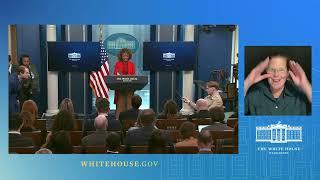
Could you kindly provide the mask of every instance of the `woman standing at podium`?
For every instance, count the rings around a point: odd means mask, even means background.
[[[132,60],[131,61],[132,55],[132,53],[130,49],[124,48],[122,49],[121,49],[118,55],[118,60],[115,65],[114,70],[114,75],[135,75],[135,66]],[[117,118],[119,114],[119,113],[123,111],[125,109],[119,109],[118,105],[118,100],[119,92],[116,91],[115,93],[114,104],[117,104]],[[128,103],[130,107],[131,104],[132,103]],[[128,97],[128,99],[131,99],[131,97]],[[133,96],[133,91],[132,94]],[[131,94],[130,92],[129,94]]]

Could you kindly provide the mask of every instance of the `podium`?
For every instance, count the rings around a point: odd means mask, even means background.
[[[109,88],[116,91],[117,93],[118,98],[116,106],[116,114],[117,120],[121,111],[122,112],[131,108],[131,99],[134,93],[134,91],[143,89],[148,82],[148,77],[146,76],[138,76],[126,75],[123,75],[119,76],[107,76],[106,79],[106,83]]]

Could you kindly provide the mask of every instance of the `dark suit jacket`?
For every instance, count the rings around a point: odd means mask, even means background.
[[[152,131],[156,128],[153,126],[146,126],[148,127],[143,127],[136,129],[128,131],[126,137],[126,145],[129,146],[144,145],[148,145],[148,142],[152,134]]]
[[[94,132],[94,133],[87,136],[83,137],[81,141],[81,145],[84,147],[89,146],[97,146],[101,145],[102,146],[106,144],[106,142],[107,132],[103,130],[98,130]]]
[[[113,113],[109,112],[107,117],[108,121],[108,126],[107,131],[119,131],[121,130],[121,126],[120,121],[116,120],[116,118],[115,113]],[[92,114],[87,116],[87,117],[83,122],[83,130],[86,131],[94,131],[95,129],[94,124],[94,120],[98,115],[98,113],[96,112]]]
[[[225,124],[217,122],[215,123],[213,123],[213,124],[202,129],[201,131],[207,130],[212,131],[221,131],[228,130],[232,130],[234,129],[230,127]]]
[[[19,104],[17,100],[18,100],[18,93],[19,93],[21,88],[20,83],[18,78],[18,74],[14,72],[9,75],[9,114],[16,113],[20,112]]]
[[[153,129],[157,129],[153,126],[145,126],[147,127],[143,127],[136,129],[131,130],[127,132],[126,136],[126,140],[125,142],[127,146],[133,146],[148,145],[149,141],[151,137]],[[171,145],[172,143],[170,137],[169,132],[165,130],[162,130],[162,134],[165,140],[167,145]]]
[[[139,109],[132,108],[128,110],[120,113],[119,116],[119,120],[123,125],[124,121],[129,120],[137,120],[138,115],[140,111]]]
[[[198,112],[194,113],[194,114],[189,116],[189,119],[196,119],[205,118],[209,118],[210,116],[209,111],[207,110],[201,110]]]
[[[34,146],[32,139],[28,137],[25,137],[19,134],[9,133],[9,147],[27,147]]]

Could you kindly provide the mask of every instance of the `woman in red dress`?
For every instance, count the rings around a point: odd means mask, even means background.
[[[130,49],[124,48],[122,49],[121,49],[118,55],[118,60],[115,65],[114,70],[114,75],[135,75],[135,66],[132,60],[131,61],[132,55],[132,53]],[[117,104],[118,94],[119,93],[115,92],[114,104]]]

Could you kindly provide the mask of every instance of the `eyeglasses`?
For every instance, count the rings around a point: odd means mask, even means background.
[[[276,74],[277,73],[281,75],[283,75],[287,73],[287,69],[283,68],[277,68],[279,69],[273,68],[267,68],[266,72],[267,70],[267,74],[268,73]]]

